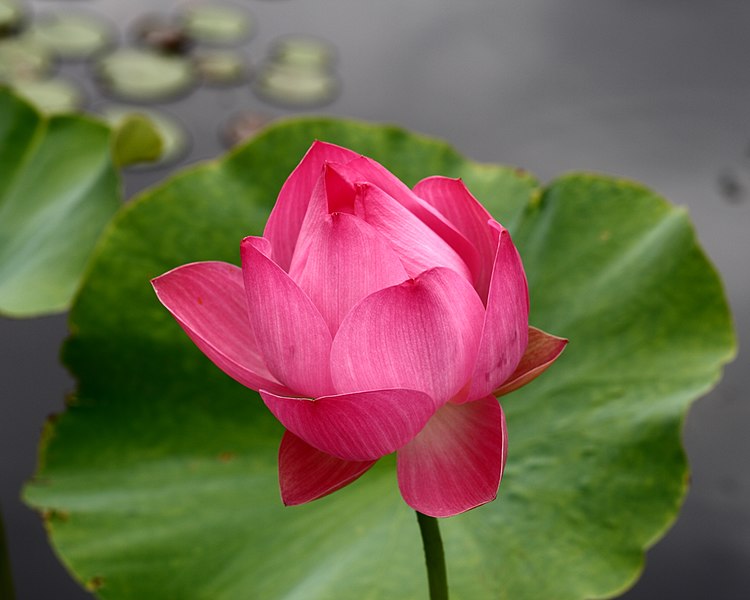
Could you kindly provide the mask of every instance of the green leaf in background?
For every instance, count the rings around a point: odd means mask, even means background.
[[[674,520],[685,491],[687,470],[679,432],[688,404],[714,384],[733,353],[734,337],[720,281],[698,246],[686,214],[639,186],[602,177],[570,176],[555,182],[541,195],[533,178],[518,171],[468,162],[445,144],[389,127],[325,120],[282,123],[222,160],[186,171],[127,206],[108,229],[71,315],[72,336],[63,354],[80,385],[67,412],[46,427],[37,477],[25,490],[26,501],[44,513],[54,546],[75,577],[103,598],[260,599],[425,599],[427,584],[416,518],[398,494],[393,460],[385,459],[353,485],[308,505],[284,509],[278,494],[276,453],[282,430],[255,395],[220,372],[193,345],[157,301],[147,280],[181,263],[210,259],[237,262],[241,237],[259,233],[280,186],[314,138],[345,145],[381,161],[409,184],[434,173],[461,177],[501,221],[512,228],[529,276],[534,324],[571,340],[562,358],[536,382],[504,398],[509,430],[509,462],[497,501],[441,522],[453,599],[576,600],[613,596],[636,580],[645,552]]]
[[[78,285],[90,253],[104,226],[120,206],[119,183],[109,152],[110,130],[104,124],[82,116],[71,115],[44,117],[29,104],[0,87],[0,313],[16,317],[28,317],[66,309]]]
[[[112,154],[115,165],[119,168],[139,163],[155,161],[160,158],[163,148],[163,142],[153,122],[145,115],[135,112],[124,116],[117,124],[112,136]]]

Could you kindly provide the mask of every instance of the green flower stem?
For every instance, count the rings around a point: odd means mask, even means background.
[[[4,600],[13,600],[15,597],[12,584],[10,561],[5,536],[2,516],[0,513],[0,597]]]
[[[448,586],[444,552],[437,518],[416,512],[424,547],[428,578],[430,600],[448,600]]]

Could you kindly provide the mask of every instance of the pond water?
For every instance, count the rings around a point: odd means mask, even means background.
[[[750,405],[744,400],[750,385],[746,347],[750,339],[750,234],[750,68],[750,5],[743,0],[708,3],[698,0],[567,0],[563,3],[540,0],[415,0],[407,3],[390,0],[235,0],[233,5],[244,18],[225,20],[215,12],[191,13],[180,3],[163,3],[158,10],[184,19],[196,41],[191,47],[172,29],[170,19],[151,17],[150,44],[172,44],[177,50],[234,52],[247,61],[245,70],[232,62],[209,66],[229,79],[219,86],[191,81],[158,101],[118,92],[113,64],[77,60],[59,63],[56,73],[77,85],[84,108],[102,112],[129,97],[164,113],[171,122],[184,125],[184,143],[164,166],[131,171],[124,182],[128,196],[158,180],[174,166],[213,157],[269,119],[310,112],[392,122],[449,140],[462,152],[478,160],[514,164],[536,173],[543,181],[568,170],[600,171],[638,180],[691,211],[703,246],[724,276],[740,337],[740,354],[717,389],[693,408],[684,433],[693,471],[693,486],[677,524],[650,553],[642,580],[624,597],[630,600],[659,599],[749,598],[750,594],[750,471],[746,462],[750,452]],[[86,599],[52,555],[36,516],[18,502],[18,489],[33,471],[38,432],[47,413],[62,410],[64,394],[73,384],[56,360],[60,342],[66,334],[63,316],[27,321],[0,320],[0,482],[0,501],[5,515],[19,598]],[[34,14],[79,12],[104,18],[113,36],[104,46],[144,44],[144,16],[153,12],[153,2],[106,0],[39,0],[24,3]],[[6,66],[0,52],[0,75]]]

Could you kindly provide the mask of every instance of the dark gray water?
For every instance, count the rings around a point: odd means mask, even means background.
[[[750,405],[745,399],[750,383],[745,346],[750,340],[750,154],[750,4],[745,0],[565,0],[414,0],[410,2],[350,0],[236,0],[254,14],[258,33],[243,46],[254,61],[261,61],[276,37],[304,32],[331,41],[337,47],[341,94],[331,103],[313,111],[395,123],[445,139],[474,159],[520,165],[546,180],[568,170],[600,171],[639,180],[690,210],[703,245],[723,275],[735,315],[741,349],[716,391],[696,404],[687,421],[684,435],[693,470],[692,487],[677,524],[649,553],[643,579],[624,597],[630,600],[663,599],[700,600],[738,600],[750,597]],[[57,361],[58,346],[66,331],[63,316],[25,321],[0,320],[0,493],[19,598],[86,599],[49,550],[38,518],[18,501],[19,487],[33,473],[38,432],[47,413],[62,410],[64,393],[74,385]],[[224,148],[217,132],[229,116],[246,109],[272,117],[296,111],[264,102],[245,87],[223,89],[201,88],[183,99],[158,105],[188,124],[194,140],[187,161],[213,157]],[[74,6],[108,15],[115,24],[127,25],[154,2],[40,0],[30,3],[38,10]],[[93,103],[101,101],[83,63],[62,69],[81,84]],[[126,182],[129,193],[163,177],[164,171],[133,173]]]

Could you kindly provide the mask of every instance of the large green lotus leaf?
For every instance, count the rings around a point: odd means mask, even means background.
[[[429,174],[460,175],[501,221],[511,225],[529,276],[534,324],[572,340],[562,358],[536,382],[504,398],[510,433],[509,462],[497,501],[442,522],[453,598],[580,599],[613,596],[634,581],[642,566],[644,549],[653,544],[674,519],[686,489],[687,468],[679,431],[688,403],[713,385],[733,351],[734,337],[720,282],[698,246],[686,214],[639,186],[602,177],[569,175],[540,193],[533,179],[519,171],[468,162],[442,143],[390,128],[325,119],[280,124],[227,158],[185,172],[125,207],[107,231],[71,315],[72,334],[63,355],[80,384],[67,412],[46,426],[37,476],[25,491],[26,501],[43,512],[55,548],[76,578],[103,598],[260,599],[409,599],[426,597],[426,579],[416,518],[398,494],[393,461],[387,458],[351,486],[303,507],[283,508],[278,493],[276,455],[281,429],[255,394],[226,377],[197,350],[153,296],[148,279],[187,261],[214,259],[237,262],[240,237],[259,233],[280,185],[314,138],[340,143],[377,158],[410,184]]]
[[[80,115],[44,117],[27,103],[0,86],[0,313],[18,317],[25,317],[64,310],[68,306],[81,278],[86,262],[103,228],[120,206],[119,183],[109,152],[110,130],[102,123]]]

